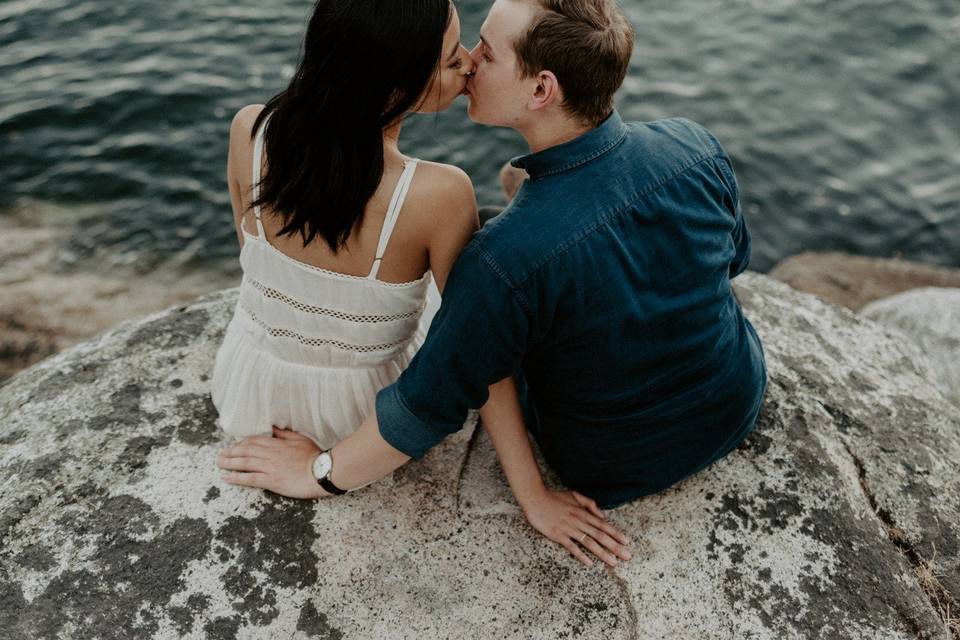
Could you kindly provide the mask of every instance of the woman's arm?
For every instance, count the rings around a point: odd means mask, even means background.
[[[231,201],[235,231],[237,235],[240,248],[243,249],[244,239],[241,229],[244,210],[241,188],[236,176],[237,165],[238,129],[238,120],[240,115],[239,112],[231,123],[226,175]]]
[[[231,122],[229,134],[229,148],[227,162],[226,177],[230,194],[234,225],[241,250],[244,243],[242,228],[243,221],[247,208],[244,204],[242,181],[249,183],[252,178],[252,153],[253,145],[251,138],[253,124],[264,106],[256,104],[245,106],[237,112]]]
[[[430,269],[439,290],[442,294],[451,269],[465,246],[479,227],[479,221],[475,194],[471,180],[462,170],[451,166],[434,166],[438,179],[434,188],[442,197],[430,198],[432,206],[423,218],[427,227],[428,239],[427,246]]]
[[[630,555],[624,546],[629,543],[629,539],[614,527],[605,522],[605,516],[593,500],[574,491],[554,491],[546,488],[529,442],[515,383],[512,376],[490,386],[488,402],[480,409],[481,421],[493,444],[513,494],[530,524],[542,534],[565,548],[575,557],[588,566],[594,564],[582,550],[581,546],[611,566],[617,565],[616,556],[629,561]]]
[[[489,400],[480,410],[480,419],[491,440],[515,498],[526,514],[526,508],[547,491],[530,445],[514,380],[511,376],[489,387]]]

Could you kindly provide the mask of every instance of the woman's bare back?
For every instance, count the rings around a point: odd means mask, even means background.
[[[377,278],[386,282],[400,283],[418,280],[428,270],[433,270],[441,289],[454,259],[477,226],[475,201],[469,179],[458,168],[419,160],[413,180],[381,263]],[[295,260],[327,270],[359,277],[367,277],[373,264],[380,234],[393,193],[408,159],[385,139],[384,173],[376,191],[368,203],[362,220],[349,237],[345,247],[335,254],[322,238],[317,237],[304,248],[301,234],[278,236],[284,221],[267,206],[262,207],[262,221],[268,241],[277,249]],[[230,164],[228,171],[238,238],[244,243],[239,224],[250,233],[256,233],[250,206],[253,156],[252,125],[264,106],[250,105],[238,111],[231,128]],[[264,149],[261,169],[262,175],[268,171],[268,160]]]

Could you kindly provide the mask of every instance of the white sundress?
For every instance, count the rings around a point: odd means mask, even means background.
[[[312,438],[324,450],[354,432],[374,407],[376,393],[396,380],[422,344],[430,311],[424,315],[432,278],[429,270],[418,280],[397,284],[380,281],[375,277],[417,167],[417,160],[407,161],[389,204],[371,271],[367,277],[352,276],[323,269],[293,259],[270,244],[265,235],[259,207],[254,208],[258,237],[241,228],[245,241],[239,257],[243,273],[238,303],[218,352],[212,377],[212,400],[219,413],[218,424],[223,431],[239,438],[271,432],[271,425],[292,428]],[[253,158],[253,196],[258,198],[264,124],[255,140]],[[431,308],[438,304],[435,288],[430,297]]]

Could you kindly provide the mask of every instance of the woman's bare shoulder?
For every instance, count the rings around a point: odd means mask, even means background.
[[[240,184],[245,184],[249,181],[251,173],[250,162],[253,150],[252,132],[254,123],[257,117],[265,107],[259,104],[252,104],[244,107],[236,113],[231,121],[229,139],[229,175]]]
[[[433,215],[439,214],[446,218],[463,210],[465,216],[475,215],[476,205],[474,188],[470,178],[461,168],[451,165],[421,160],[418,163],[416,177],[411,187],[409,197],[419,203],[425,210]]]
[[[231,139],[251,141],[254,122],[266,106],[262,104],[251,104],[243,107],[235,114],[232,120],[230,129]]]
[[[436,269],[432,262],[445,252],[455,257],[478,227],[477,207],[473,185],[468,175],[458,167],[434,162],[420,161],[407,201],[403,210],[408,210],[415,233],[430,251],[432,268]]]
[[[259,114],[265,107],[259,104],[251,104],[240,109],[234,116],[231,122],[229,140],[231,157],[238,159],[251,157],[253,143],[252,138],[253,126]]]

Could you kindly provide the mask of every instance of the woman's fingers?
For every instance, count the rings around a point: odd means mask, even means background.
[[[587,509],[596,516],[605,520],[606,517],[602,510],[598,507],[595,501],[575,491],[571,491],[571,493],[579,504]]]
[[[621,551],[621,546],[612,538],[597,528],[585,522],[581,521],[578,525],[580,529],[583,540],[580,544],[588,549],[596,556],[611,566],[617,566],[617,559],[616,555]],[[586,533],[585,538],[582,533]]]
[[[295,431],[278,427],[275,425],[273,425],[273,436],[278,438],[287,439],[302,439],[307,437]]]
[[[570,552],[575,558],[588,567],[592,567],[594,563],[581,549],[578,545],[571,537],[563,536],[560,542],[560,544]]]
[[[584,517],[588,523],[607,534],[621,545],[627,545],[631,542],[629,538],[615,527],[607,522],[599,519],[588,513],[584,513]]]

